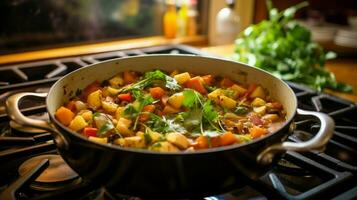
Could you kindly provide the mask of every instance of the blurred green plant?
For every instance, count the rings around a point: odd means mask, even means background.
[[[321,46],[311,40],[311,32],[306,28],[299,24],[294,18],[296,11],[308,5],[308,2],[303,2],[279,12],[276,7],[274,8],[271,1],[267,0],[267,6],[269,14],[269,19],[250,26],[242,32],[240,36],[235,42],[235,50],[234,59],[265,70],[284,80],[300,83],[308,86],[316,90],[321,91],[325,88],[329,88],[334,90],[346,92],[352,92],[352,86],[338,82],[333,73],[324,68],[325,60],[337,57],[333,51],[325,52]]]

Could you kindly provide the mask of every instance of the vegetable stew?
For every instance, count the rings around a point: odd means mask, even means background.
[[[101,83],[97,81],[89,85],[57,110],[55,114],[56,119],[70,129],[85,136],[90,140],[102,143],[118,145],[123,147],[147,149],[162,152],[196,151],[202,149],[224,146],[247,142],[264,136],[280,128],[285,121],[285,112],[282,105],[270,97],[267,91],[260,85],[238,83],[227,77],[222,77],[211,75],[199,75],[186,72],[173,71],[170,75],[157,69],[143,74],[139,72],[127,71],[120,73]]]

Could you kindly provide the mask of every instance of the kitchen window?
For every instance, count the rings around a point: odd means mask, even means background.
[[[6,54],[67,46],[129,39],[156,36],[162,36],[162,19],[166,8],[164,0],[72,0],[68,1],[48,0],[44,1],[34,0],[8,0],[0,2],[0,13],[2,13],[2,25],[0,29],[0,54]],[[205,22],[202,22],[207,5],[206,1],[192,1],[185,1],[194,3],[198,14],[196,20],[198,24],[198,34],[205,34]]]

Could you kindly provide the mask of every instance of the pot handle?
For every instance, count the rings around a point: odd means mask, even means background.
[[[335,125],[334,121],[331,117],[324,113],[311,111],[301,110],[303,109],[297,109],[297,115],[308,115],[316,117],[320,122],[320,129],[314,137],[307,141],[302,142],[298,143],[292,142],[284,142],[272,145],[268,147],[259,154],[257,158],[257,162],[261,164],[270,164],[273,160],[274,155],[278,152],[283,151],[293,151],[302,152],[314,150],[322,150],[328,142],[331,137],[332,137]]]
[[[47,93],[40,93],[22,92],[24,93],[19,93],[12,95],[6,99],[6,108],[8,115],[9,116],[11,120],[13,120],[19,124],[24,126],[37,128],[40,129],[50,132],[53,136],[57,146],[60,148],[64,148],[68,147],[68,143],[64,136],[60,134],[57,130],[49,121],[34,119],[29,118],[22,114],[18,106],[20,102],[24,97],[31,96],[46,98],[47,97]]]

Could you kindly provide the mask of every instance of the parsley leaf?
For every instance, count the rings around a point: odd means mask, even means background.
[[[206,101],[203,106],[203,114],[204,118],[208,120],[209,121],[213,122],[217,122],[218,116],[219,116],[217,111],[214,108],[210,100],[208,101]]]
[[[155,71],[146,72],[141,80],[137,82],[126,86],[120,89],[120,92],[126,92],[136,90],[141,90],[151,85],[156,81],[164,81],[166,87],[172,90],[179,90],[181,87],[174,78],[171,77],[159,70],[153,70]]]
[[[106,123],[102,125],[99,129],[97,133],[97,135],[102,136],[103,136],[109,131],[113,129],[114,129],[114,127],[113,123],[109,122],[106,122]]]
[[[190,89],[185,89],[183,92],[184,99],[182,103],[185,106],[189,108],[196,107],[198,107],[201,102],[201,98],[202,98],[201,94],[194,90]]]

